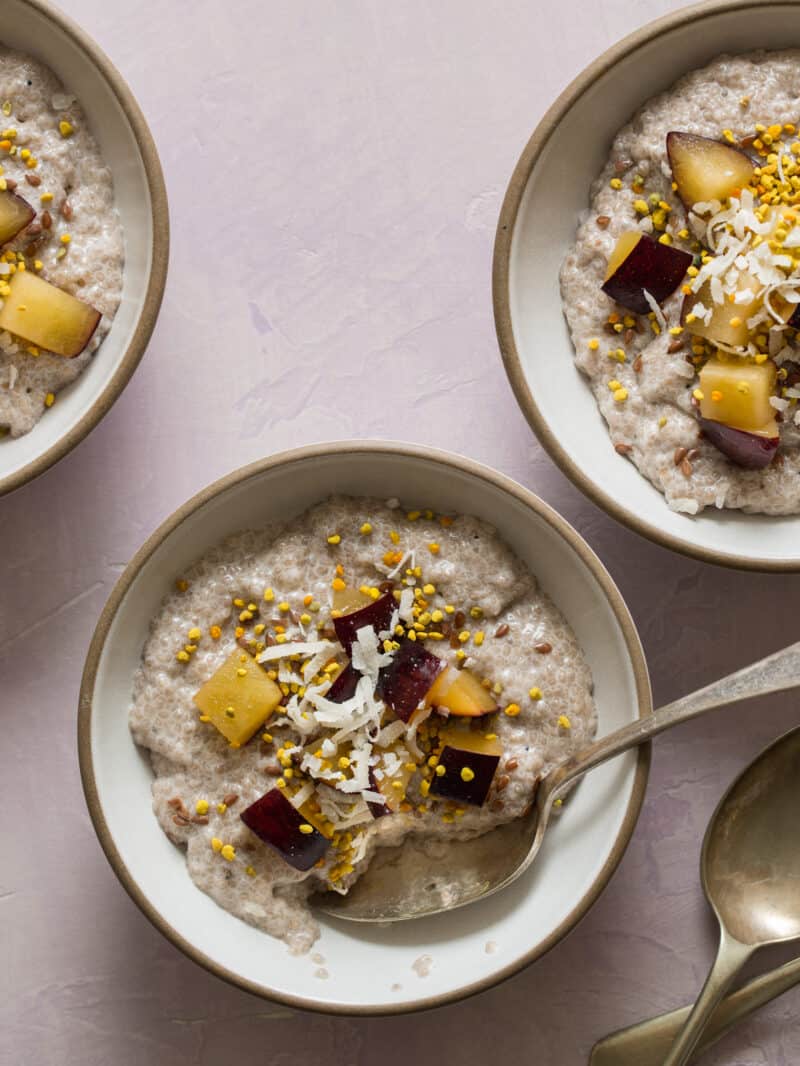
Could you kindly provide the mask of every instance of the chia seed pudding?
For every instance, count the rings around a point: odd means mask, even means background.
[[[114,202],[112,180],[79,102],[40,61],[0,46],[0,436],[18,437],[30,431],[61,390],[81,374],[106,335],[120,301],[124,261],[122,228]]]
[[[800,50],[720,57],[645,104],[615,138],[605,167],[591,188],[591,203],[560,273],[562,298],[579,369],[586,375],[621,460],[630,459],[664,496],[671,509],[693,515],[708,506],[775,515],[800,512],[800,358],[796,329],[800,324],[800,111]]]
[[[285,942],[295,954],[308,951],[319,933],[307,900],[314,891],[347,892],[380,846],[474,837],[526,813],[534,799],[536,782],[553,764],[589,743],[597,729],[590,671],[571,629],[529,572],[491,527],[478,519],[402,511],[397,501],[333,497],[285,525],[236,534],[205,555],[179,580],[154,620],[135,682],[130,727],[134,741],[149,751],[154,773],[152,808],[171,841],[185,848],[189,875],[219,906]]]

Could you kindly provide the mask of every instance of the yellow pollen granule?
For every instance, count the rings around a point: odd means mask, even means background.
[[[230,862],[234,860],[235,854],[235,850],[233,846],[229,844],[225,844],[220,850],[220,853],[224,859]]]
[[[327,537],[327,543],[331,545],[335,546],[341,543],[341,536],[338,534],[332,534]]]
[[[515,703],[510,703],[505,707],[504,712],[508,717],[514,717],[520,714],[521,709],[519,705]]]
[[[48,392],[45,398],[45,406],[49,408],[53,406],[56,398],[54,393]]]
[[[65,139],[70,137],[74,132],[74,128],[71,123],[65,120],[61,120],[58,127],[61,135]]]
[[[189,630],[187,635],[190,641],[196,641],[200,639],[202,635],[202,631],[198,627],[194,627]]]
[[[618,190],[622,189],[622,181],[618,178],[612,178],[609,183],[610,187],[615,190]]]
[[[595,351],[599,349],[599,340],[595,338],[591,338],[588,343],[589,350]]]
[[[223,841],[216,837],[211,838],[211,846],[214,851],[218,853],[222,851],[223,845]]]
[[[571,729],[571,724],[570,719],[565,715],[563,714],[558,717],[558,726],[563,729],[567,730]]]
[[[620,387],[614,391],[613,398],[616,403],[621,403],[628,399],[628,391],[625,387]]]
[[[309,835],[313,833],[314,829],[309,823],[304,823],[299,826],[299,831],[305,835]]]
[[[464,782],[470,782],[475,779],[475,774],[473,770],[469,767],[465,766],[461,770],[460,774],[461,778]]]
[[[534,700],[541,700],[543,696],[542,690],[537,686],[533,686],[529,691],[529,697]]]
[[[370,534],[372,531],[372,526],[368,521],[362,524],[359,530],[360,534],[365,536]]]
[[[204,815],[208,812],[209,808],[209,802],[204,799],[199,799],[195,805],[195,809],[196,813],[200,815]]]

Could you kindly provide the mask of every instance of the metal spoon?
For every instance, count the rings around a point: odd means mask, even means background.
[[[617,1031],[597,1042],[590,1055],[589,1066],[661,1066],[666,1055],[691,1014],[692,1006],[687,1006]],[[696,1054],[704,1052],[725,1035],[731,1028],[763,1006],[800,983],[800,957],[777,968],[750,980],[738,990],[728,995],[715,1009],[696,1047]]]
[[[400,848],[380,849],[368,869],[344,897],[328,892],[315,897],[316,906],[333,916],[353,921],[385,923],[416,918],[454,909],[498,892],[520,877],[531,865],[540,849],[555,801],[584,773],[675,725],[685,722],[708,710],[800,685],[800,643],[795,644],[675,701],[595,742],[583,751],[557,765],[539,783],[535,803],[527,817],[511,823],[473,841],[442,846],[432,850],[409,840]]]
[[[663,1066],[684,1066],[699,1040],[708,1019],[745,962],[760,946],[800,939],[800,842],[797,835],[800,818],[800,726],[771,745],[739,776],[722,799],[707,829],[700,862],[704,891],[721,925],[719,951],[702,991],[684,1027],[663,1062]]]

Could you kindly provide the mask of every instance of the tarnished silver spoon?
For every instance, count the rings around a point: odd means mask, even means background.
[[[470,842],[447,845],[446,854],[414,846],[413,840],[402,847],[380,850],[365,873],[344,897],[330,892],[314,897],[317,908],[336,917],[352,921],[385,923],[412,919],[464,906],[502,890],[519,878],[532,864],[541,847],[555,801],[584,773],[678,724],[713,709],[800,685],[800,643],[795,644],[675,701],[601,739],[553,768],[539,784],[534,805],[529,815]]]
[[[610,1034],[596,1043],[590,1055],[589,1066],[661,1066],[675,1040],[684,1027],[693,1009],[690,1005],[647,1020]],[[800,984],[800,958],[796,958],[775,969],[752,979],[734,992],[730,993],[715,1009],[696,1046],[695,1055],[701,1054],[729,1032],[736,1025],[766,1004]]]
[[[685,1025],[663,1061],[663,1066],[681,1066],[688,1061],[713,1011],[748,958],[760,947],[800,939],[800,841],[797,834],[800,821],[800,726],[771,745],[737,778],[721,801],[706,831],[701,860],[701,872],[704,891],[720,923],[720,941],[717,955],[701,993]]]

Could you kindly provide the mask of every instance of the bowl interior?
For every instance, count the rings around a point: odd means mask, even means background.
[[[335,1010],[397,1010],[449,999],[493,982],[567,931],[605,881],[632,831],[646,776],[646,757],[631,753],[593,772],[577,790],[562,819],[556,821],[533,871],[510,889],[490,899],[449,914],[384,928],[351,924],[321,916],[322,934],[314,952],[323,955],[329,980],[314,975],[321,965],[310,957],[291,957],[284,945],[232,918],[192,885],[185,870],[184,855],[165,838],[151,812],[149,764],[130,739],[126,719],[134,673],[152,619],[165,592],[192,561],[230,532],[293,515],[335,490],[355,495],[398,496],[405,504],[475,514],[491,521],[534,571],[573,626],[594,671],[601,734],[609,732],[649,709],[649,690],[638,641],[631,626],[627,638],[619,619],[628,617],[613,587],[610,592],[621,613],[618,617],[598,577],[597,561],[572,531],[577,551],[559,530],[562,520],[551,522],[523,501],[528,494],[499,476],[420,454],[355,445],[324,452],[308,449],[286,460],[269,463],[208,498],[176,525],[138,567],[135,559],[119,586],[124,590],[102,644],[102,621],[92,650],[100,655],[95,677],[87,672],[82,699],[81,746],[83,770],[96,827],[118,873],[137,885],[150,918],[202,962],[253,989],[296,1003]],[[413,969],[414,961],[427,954],[433,959],[430,974],[422,979]],[[96,784],[96,800],[92,804],[91,774]]]
[[[86,47],[81,34],[75,36],[54,17],[25,0],[4,0],[0,42],[11,48],[30,54],[50,67],[67,88],[78,97],[113,177],[116,204],[120,214],[124,233],[125,261],[122,298],[111,329],[99,350],[76,381],[59,393],[58,401],[26,436],[0,441],[0,487],[6,482],[11,487],[40,471],[27,469],[71,434],[80,439],[78,424],[94,405],[113,401],[113,386],[138,327],[145,302],[153,257],[153,208],[147,171],[134,127],[111,83]]]
[[[642,533],[678,549],[737,566],[800,568],[800,516],[774,518],[708,510],[696,518],[672,512],[659,492],[632,465],[616,455],[605,424],[584,378],[574,366],[572,345],[561,308],[558,276],[563,257],[573,240],[579,215],[588,208],[589,188],[606,161],[614,135],[649,97],[669,87],[681,74],[701,66],[723,52],[743,52],[760,48],[784,48],[800,40],[793,23],[797,6],[756,2],[729,10],[710,3],[665,20],[667,28],[648,41],[648,26],[610,51],[572,85],[542,123],[534,138],[546,141],[526,181],[525,162],[535,147],[530,143],[511,184],[506,209],[521,183],[522,193],[511,242],[507,296],[511,327],[520,365],[517,374],[513,358],[506,361],[518,395],[530,418],[535,407],[539,424],[534,426],[556,461],[604,508]],[[502,309],[497,320],[502,337]]]

